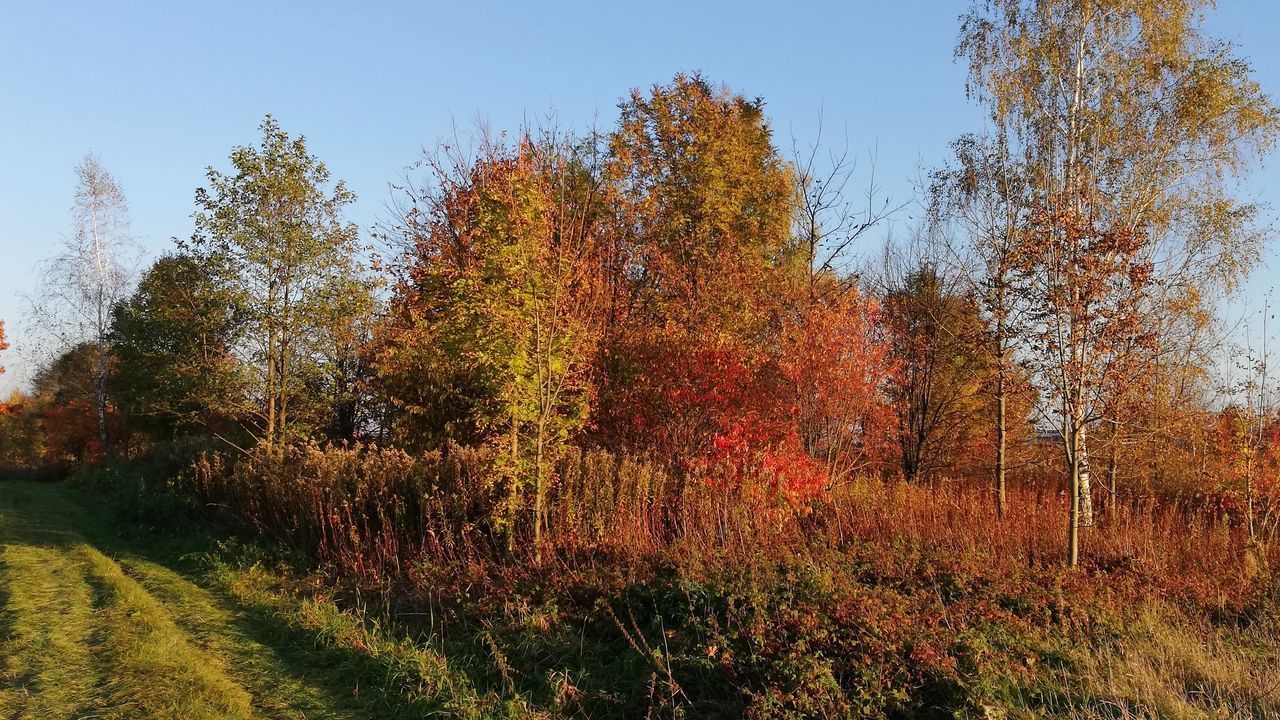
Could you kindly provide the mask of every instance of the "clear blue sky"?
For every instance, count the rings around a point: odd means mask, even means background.
[[[899,0],[895,2],[457,2],[82,2],[0,0],[0,314],[21,349],[19,292],[30,288],[34,266],[69,229],[75,165],[88,151],[96,151],[130,198],[134,232],[153,257],[191,230],[192,197],[207,165],[223,165],[232,146],[253,142],[263,114],[274,113],[288,132],[306,134],[313,150],[360,196],[351,218],[366,228],[378,219],[389,196],[387,187],[425,146],[478,115],[500,130],[555,108],[563,125],[612,127],[618,102],[631,88],[668,80],[678,70],[697,70],[750,96],[763,96],[781,146],[811,138],[821,108],[831,141],[846,134],[853,149],[879,148],[878,176],[888,193],[906,199],[917,167],[943,161],[951,138],[982,125],[982,114],[964,98],[964,67],[952,60],[957,21],[966,0]],[[1238,43],[1273,97],[1280,96],[1280,4],[1265,0],[1225,0],[1207,22],[1211,33]],[[1248,194],[1280,207],[1280,175],[1274,159],[1248,183]],[[1271,285],[1273,269],[1262,269],[1251,284],[1254,297]],[[0,378],[0,391],[6,391],[26,373],[22,367]],[[4,364],[22,365],[11,349]]]

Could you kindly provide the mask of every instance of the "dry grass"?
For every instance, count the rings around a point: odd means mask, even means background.
[[[1277,543],[1250,543],[1229,515],[1210,509],[1154,498],[1112,506],[1084,536],[1084,566],[1064,569],[1067,499],[1048,484],[1014,483],[1005,516],[998,516],[987,488],[960,482],[919,485],[865,478],[835,488],[812,506],[796,507],[762,485],[730,487],[698,476],[681,477],[604,452],[573,453],[560,462],[552,490],[541,564],[534,559],[529,516],[508,514],[512,492],[483,451],[458,448],[444,455],[411,456],[396,450],[300,448],[227,466],[217,457],[200,462],[179,486],[233,518],[312,556],[349,597],[378,598],[375,617],[430,616],[423,638],[468,637],[464,653],[492,661],[466,663],[488,694],[572,697],[541,683],[580,688],[579,715],[630,715],[646,701],[610,690],[650,682],[655,667],[676,674],[663,682],[685,694],[690,712],[741,707],[758,716],[834,716],[823,707],[874,714],[895,708],[970,716],[1135,717],[1276,717],[1276,586],[1266,567]],[[603,679],[598,668],[580,664],[583,637],[603,658],[636,649],[622,641],[643,629],[662,640],[662,666],[652,666],[653,640],[638,668],[621,662]]]
[[[1079,652],[1073,667],[1041,680],[1040,696],[1052,698],[1040,707],[1054,716],[1084,719],[1165,719],[1280,718],[1280,648],[1276,647],[1274,633],[1234,630],[1195,623],[1152,606],[1147,608],[1120,639]]]

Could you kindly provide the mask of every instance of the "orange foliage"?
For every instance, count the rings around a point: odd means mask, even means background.
[[[97,408],[93,401],[77,398],[54,403],[41,407],[40,416],[46,450],[47,460],[55,464],[68,461],[81,462],[94,462],[104,457],[97,421]],[[108,433],[114,437],[122,437],[124,428],[119,415],[108,407],[107,417]]]

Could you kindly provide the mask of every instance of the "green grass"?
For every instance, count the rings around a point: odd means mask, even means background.
[[[131,542],[116,538],[102,507],[91,513],[66,485],[0,481],[0,717],[9,719],[102,718],[285,718],[289,719],[496,716],[520,711],[477,696],[464,677],[452,672],[436,653],[390,637],[330,603],[298,596],[281,588],[278,577],[257,565],[235,566],[219,561],[197,566],[180,560],[180,548],[169,541]]]

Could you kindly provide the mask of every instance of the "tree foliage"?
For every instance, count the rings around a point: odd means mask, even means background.
[[[333,359],[325,353],[349,319],[369,310],[369,287],[356,261],[359,254],[357,227],[343,219],[343,210],[356,199],[340,180],[330,188],[331,172],[308,149],[304,137],[290,137],[270,115],[261,124],[262,138],[258,146],[242,146],[232,150],[230,174],[208,168],[208,187],[196,190],[196,231],[188,245],[189,252],[216,267],[227,267],[228,294],[244,326],[235,349],[251,372],[254,431],[268,444],[291,437],[304,436],[327,422],[332,409],[310,392]]]
[[[227,269],[213,258],[174,253],[160,258],[143,274],[133,295],[113,309],[111,344],[116,361],[110,384],[118,405],[136,427],[161,437],[204,429],[219,435],[233,434],[228,425],[245,414],[248,397],[245,374],[233,353],[243,325],[232,297]]]

